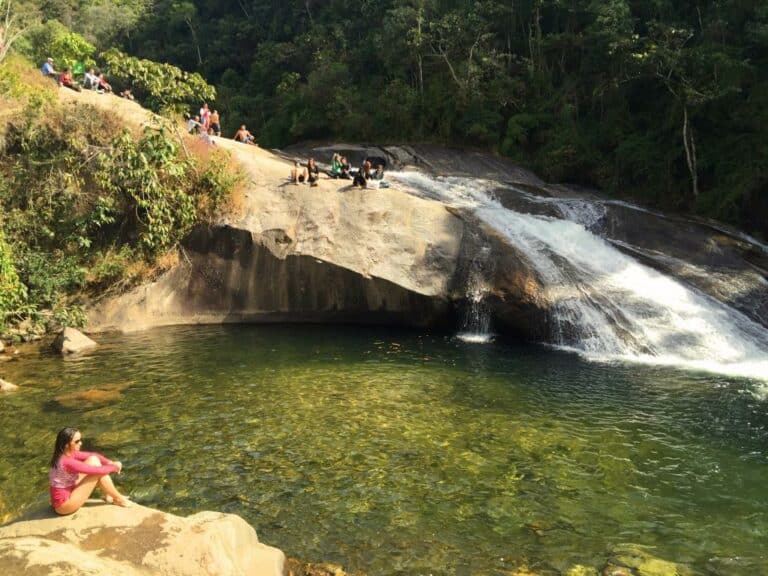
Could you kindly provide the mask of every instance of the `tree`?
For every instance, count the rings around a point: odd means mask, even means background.
[[[2,62],[16,41],[20,39],[30,27],[35,23],[37,14],[35,10],[28,7],[24,7],[20,10],[12,8],[12,0],[0,0],[0,62]]]
[[[113,47],[100,55],[107,65],[111,75],[131,85],[138,97],[146,99],[147,104],[157,111],[169,109],[182,109],[189,105],[196,104],[203,101],[211,101],[215,99],[216,89],[210,85],[197,73],[189,73],[167,63],[160,63],[128,56]]]
[[[650,26],[651,34],[651,42],[648,48],[647,56],[653,67],[654,74],[682,109],[682,140],[687,167],[691,178],[692,195],[696,199],[699,195],[698,157],[690,113],[738,88],[729,76],[729,72],[744,65],[720,49],[697,40],[698,34],[694,29],[652,22]]]

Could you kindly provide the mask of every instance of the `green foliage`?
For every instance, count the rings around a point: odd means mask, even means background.
[[[146,129],[139,139],[124,130],[112,115],[81,103],[73,115],[70,108],[53,103],[40,106],[11,101],[20,108],[9,125],[0,152],[0,268],[0,316],[13,322],[29,317],[50,324],[65,322],[75,325],[84,318],[76,296],[86,291],[96,293],[128,286],[153,264],[157,256],[172,248],[196,223],[206,221],[228,202],[237,178],[228,168],[228,158],[223,152],[206,158],[188,157],[163,125]]]
[[[117,140],[112,150],[101,155],[99,168],[95,173],[95,179],[109,194],[121,200],[125,210],[135,222],[139,243],[148,254],[155,255],[173,245],[186,234],[197,219],[196,201],[187,184],[192,163],[178,157],[178,146],[167,137],[164,129],[155,129],[147,127],[138,143],[127,130]],[[91,217],[104,221],[103,205]],[[106,213],[107,220],[111,220],[112,214]]]
[[[0,332],[5,329],[9,320],[21,313],[22,307],[27,299],[27,288],[20,280],[15,267],[13,255],[10,247],[5,240],[2,228],[0,225]]]
[[[91,66],[95,64],[93,56],[97,49],[80,35],[74,32],[56,20],[49,20],[31,28],[26,34],[28,42],[25,48],[25,55],[38,64],[44,62],[47,57],[54,57],[56,70],[61,70],[65,67],[72,67],[77,63],[81,63],[86,66]]]
[[[200,74],[187,72],[169,64],[131,57],[113,48],[102,53],[101,57],[107,65],[110,75],[130,85],[139,98],[156,111],[171,110],[182,110],[186,107],[204,101],[214,100],[216,96],[216,89],[207,83]]]
[[[131,53],[197,70],[222,89],[218,103],[227,133],[245,121],[265,146],[281,146],[300,139],[356,139],[366,141],[428,140],[452,144],[474,144],[501,151],[551,176],[603,187],[608,193],[751,224],[768,236],[762,144],[764,137],[736,119],[768,108],[768,9],[761,3],[730,0],[692,4],[658,0],[617,0],[437,2],[433,0],[335,0],[329,3],[155,3],[153,14],[142,20],[126,45]],[[697,174],[701,198],[692,198],[691,171]],[[690,167],[686,158],[685,145],[696,154],[696,167]],[[730,133],[743,135],[734,149]],[[688,117],[685,141],[681,132]]]

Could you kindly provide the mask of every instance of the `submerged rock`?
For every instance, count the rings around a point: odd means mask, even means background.
[[[203,512],[184,518],[137,505],[125,509],[90,499],[78,512],[69,516],[58,516],[51,510],[40,511],[0,528],[0,564],[4,573],[17,575],[54,573],[64,576],[88,574],[99,574],[183,576],[247,574],[257,576],[283,576],[284,555],[281,550],[260,543],[253,528],[236,515],[213,512]]]
[[[612,552],[602,572],[602,576],[693,576],[693,571],[684,565],[665,560],[655,557],[639,546],[630,544],[616,547]]]
[[[96,347],[97,343],[89,338],[79,331],[73,328],[67,327],[62,330],[53,343],[54,349],[63,355],[74,354]]]
[[[347,576],[347,572],[345,572],[341,566],[329,563],[308,563],[292,558],[288,558],[285,567],[285,572],[286,576]]]
[[[129,384],[112,384],[86,390],[65,393],[55,397],[55,401],[63,407],[73,409],[78,409],[83,407],[83,405],[96,406],[104,405],[120,401],[123,397],[122,392]]]
[[[597,570],[593,567],[589,567],[582,565],[578,564],[571,567],[565,574],[565,576],[598,576]]]
[[[18,389],[18,386],[7,381],[2,379],[0,379],[0,392],[12,392]]]

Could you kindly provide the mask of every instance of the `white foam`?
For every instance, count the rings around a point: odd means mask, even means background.
[[[528,256],[545,286],[545,296],[551,303],[555,332],[552,336],[556,344],[577,351],[592,361],[624,361],[680,367],[768,381],[768,331],[739,312],[635,260],[576,222],[537,215],[519,213],[505,208],[493,198],[490,192],[497,183],[463,178],[432,179],[422,174],[400,173],[396,177],[422,195],[474,212],[476,216],[499,232],[515,247]],[[563,212],[578,210],[579,220],[590,226],[601,211],[585,208],[580,199],[577,204],[566,200]]]

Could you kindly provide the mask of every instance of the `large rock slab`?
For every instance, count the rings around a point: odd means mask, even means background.
[[[464,222],[439,202],[421,199],[399,189],[361,190],[352,188],[348,181],[321,179],[317,188],[287,183],[291,163],[255,147],[217,140],[246,170],[249,180],[241,212],[211,228],[199,228],[184,242],[179,264],[155,281],[118,298],[100,304],[89,311],[89,331],[114,329],[129,331],[161,325],[205,323],[291,321],[423,325],[434,325],[450,315],[450,296],[464,232]]]
[[[56,338],[53,344],[54,349],[63,355],[74,354],[97,347],[97,343],[76,329],[66,326]]]
[[[24,576],[55,574],[62,576],[118,574],[122,575],[195,576],[202,574],[213,576],[247,575],[252,576],[282,576],[285,558],[282,551],[259,542],[255,530],[238,516],[214,512],[203,512],[184,518],[137,505],[123,508],[91,500],[75,514],[61,517],[50,511],[40,511],[0,528],[0,573]]]

